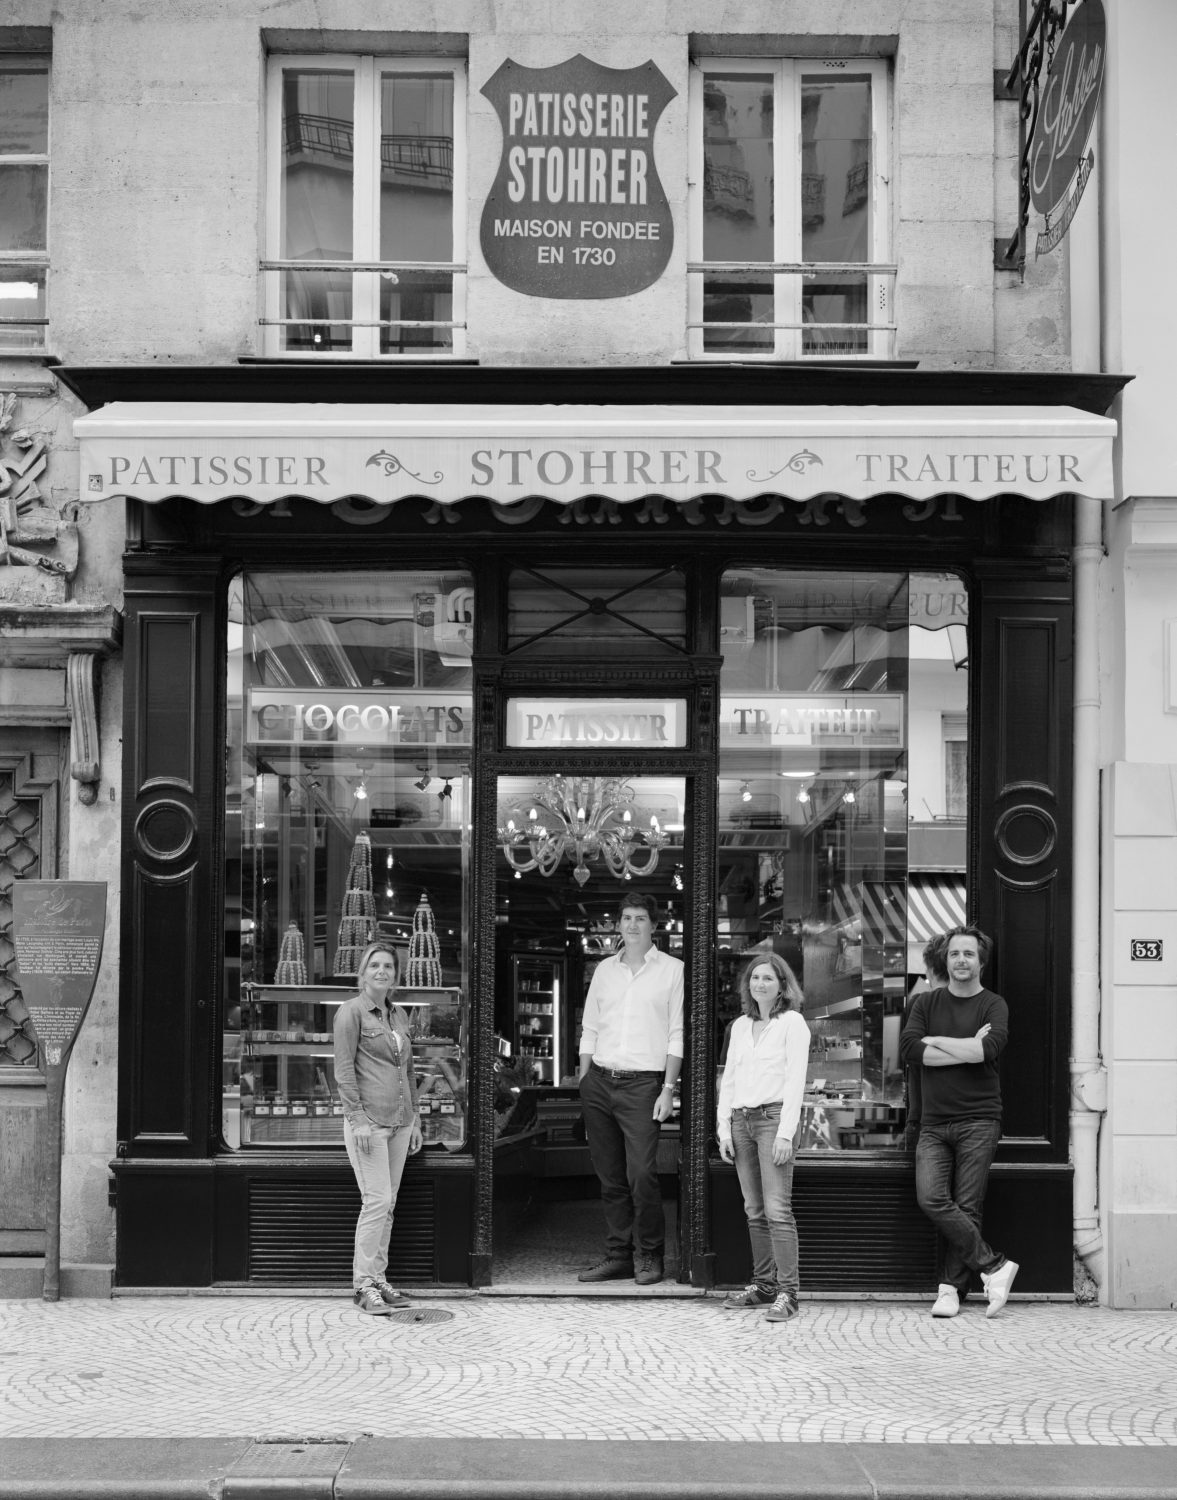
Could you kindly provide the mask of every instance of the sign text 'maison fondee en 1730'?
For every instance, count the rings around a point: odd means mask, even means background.
[[[498,280],[515,291],[539,297],[597,299],[630,295],[654,284],[668,263],[673,246],[673,222],[667,197],[658,177],[654,154],[655,125],[676,92],[652,60],[630,69],[607,68],[578,55],[550,68],[528,68],[507,58],[482,89],[498,113],[503,131],[503,154],[481,217],[481,245],[488,267]]]

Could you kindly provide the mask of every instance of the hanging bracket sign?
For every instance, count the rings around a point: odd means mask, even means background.
[[[599,299],[631,295],[655,283],[667,266],[673,247],[673,223],[668,200],[657,173],[653,149],[656,122],[676,91],[652,60],[631,69],[608,68],[579,54],[555,66],[535,70],[507,58],[481,90],[498,112],[503,132],[503,154],[481,217],[481,247],[490,272],[510,289],[536,297]]]
[[[50,1142],[50,1179],[47,1185],[46,1244],[43,1299],[55,1302],[59,1297],[61,1129],[64,1082],[69,1057],[93,995],[103,947],[107,897],[107,882],[16,880],[12,887],[13,941],[22,996],[43,1051],[47,1085],[47,1101]]]
[[[1096,121],[1106,59],[1106,20],[1102,0],[1082,0],[1065,29],[1047,73],[1047,77],[1028,152],[1029,194],[1034,207],[1048,219],[1047,233],[1037,236],[1036,257],[1055,249],[1067,233],[1095,164],[1094,151],[1085,151]]]

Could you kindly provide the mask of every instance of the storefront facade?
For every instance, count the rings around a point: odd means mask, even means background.
[[[624,888],[654,889],[666,909],[664,942],[688,964],[688,1055],[663,1167],[682,1280],[700,1287],[743,1279],[747,1254],[735,1177],[714,1152],[714,1080],[740,968],[760,951],[780,951],[799,973],[814,1039],[797,1190],[808,1284],[816,1290],[925,1292],[935,1281],[935,1241],[915,1207],[897,1038],[924,936],[968,914],[998,939],[991,984],[1008,996],[1019,1030],[1006,1062],[1006,1135],[990,1201],[997,1235],[1036,1225],[1023,1259],[1027,1290],[1065,1293],[1071,1278],[1071,1176],[1067,1143],[1072,497],[1110,485],[1111,424],[1096,412],[1115,382],[1038,379],[1032,405],[991,407],[968,375],[938,384],[974,401],[919,407],[919,376],[887,374],[889,406],[789,405],[792,377],[738,376],[739,406],[696,404],[704,383],[678,378],[669,406],[544,402],[594,386],[577,372],[520,373],[512,403],[495,405],[490,376],[473,370],[450,380],[446,407],[112,402],[76,425],[88,484],[144,491],[128,556],[122,1045],[117,1280],[131,1285],[330,1281],[346,1273],[351,1182],[332,1083],[328,1029],[367,932],[383,932],[406,957],[408,1001],[417,1012],[427,1149],[410,1166],[398,1219],[396,1274],[407,1283],[480,1286],[512,1279],[496,1248],[496,1214],[519,1183],[590,1175],[574,1136],[577,1023],[594,957],[610,950]],[[556,839],[562,815],[624,830],[619,854]],[[201,484],[238,463],[260,479],[226,503]],[[681,500],[649,482],[651,470],[683,477]],[[358,496],[349,475],[369,465],[379,471]],[[614,500],[600,493],[610,472],[630,485]],[[306,498],[308,473],[323,480],[323,502]],[[260,483],[263,461],[291,491]]]

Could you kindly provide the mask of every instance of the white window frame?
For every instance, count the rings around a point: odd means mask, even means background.
[[[28,268],[34,275],[43,273],[45,281],[45,310],[43,316],[19,320],[11,324],[0,324],[0,354],[15,357],[31,355],[44,355],[47,349],[47,333],[49,317],[49,271],[50,258],[49,185],[47,180],[47,207],[45,231],[45,249],[37,251],[0,251],[0,264],[7,268]],[[52,110],[47,106],[47,150],[43,153],[0,154],[0,166],[45,166],[48,180],[52,142]],[[52,93],[51,57],[45,53],[22,53],[0,52],[0,63],[42,64],[46,79],[47,101],[51,105]],[[35,342],[21,343],[10,342],[8,328],[38,329],[40,333]]]
[[[265,356],[317,362],[367,360],[388,361],[451,360],[465,356],[467,275],[465,256],[467,236],[466,66],[463,59],[408,56],[385,57],[332,54],[285,54],[269,57],[267,68],[266,127],[266,201],[265,252],[261,263],[262,343]],[[317,352],[282,349],[281,274],[284,269],[313,269],[317,261],[282,261],[282,119],[283,75],[289,69],[353,74],[353,260],[321,263],[325,269],[352,269],[352,349]],[[380,81],[385,75],[435,74],[453,79],[453,220],[449,262],[379,260],[380,208]],[[403,271],[449,271],[452,275],[452,319],[444,325],[379,320],[381,275]],[[452,329],[451,348],[380,352],[381,327],[446,325]]]
[[[892,241],[890,182],[890,70],[886,61],[854,58],[836,59],[735,58],[707,57],[693,61],[689,79],[689,206],[687,346],[690,359],[731,363],[735,357],[741,362],[884,360],[894,358],[894,282],[898,267],[889,261]],[[769,349],[750,348],[735,355],[731,349],[704,351],[704,275],[718,269],[741,270],[753,263],[703,261],[704,207],[704,79],[708,73],[772,75],[774,97],[774,261],[754,263],[757,269],[772,270],[774,285],[773,342]],[[870,260],[850,268],[867,271],[867,348],[860,353],[804,353],[802,346],[802,288],[806,271],[830,272],[830,263],[807,265],[801,261],[802,230],[796,181],[801,169],[802,126],[801,117],[802,77],[870,75],[871,84]],[[792,162],[794,171],[782,172],[779,164]],[[769,325],[753,322],[747,326],[763,331]]]

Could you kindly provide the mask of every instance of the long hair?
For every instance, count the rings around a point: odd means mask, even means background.
[[[357,983],[361,985],[364,972],[373,954],[377,952],[387,952],[393,960],[394,972],[393,982],[389,992],[390,997],[398,986],[400,974],[400,960],[395,950],[389,942],[384,940],[369,942],[362,952],[356,969]]]
[[[770,1012],[770,1017],[792,1010],[800,1011],[803,1004],[803,993],[794,972],[786,961],[776,953],[768,953],[754,957],[746,966],[739,979],[739,993],[743,1015],[759,1016],[759,1008],[751,993],[750,982],[752,972],[758,967],[765,965],[771,968],[780,983],[781,990]]]

